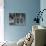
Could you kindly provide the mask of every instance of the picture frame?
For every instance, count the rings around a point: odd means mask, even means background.
[[[12,25],[22,26],[26,24],[26,17],[25,13],[9,13],[9,24]]]

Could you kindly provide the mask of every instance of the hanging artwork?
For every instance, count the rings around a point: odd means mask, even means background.
[[[9,24],[12,25],[25,25],[26,23],[25,24],[26,17],[25,13],[9,13]]]

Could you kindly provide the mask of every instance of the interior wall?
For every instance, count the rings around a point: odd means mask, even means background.
[[[4,39],[8,41],[18,41],[19,39],[24,37],[28,32],[32,30],[32,25],[34,24],[33,21],[34,17],[38,16],[36,15],[36,11],[37,13],[40,9],[40,0],[4,0]],[[21,13],[25,13],[26,15],[26,26],[15,26],[17,25],[13,26],[10,26],[9,23],[9,14],[10,12],[14,12],[17,13],[15,12]]]
[[[40,25],[46,26],[46,10],[43,12],[42,18],[43,16],[43,23],[41,20]],[[44,9],[46,9],[46,4],[46,0],[41,0],[40,3],[40,7],[41,11]]]

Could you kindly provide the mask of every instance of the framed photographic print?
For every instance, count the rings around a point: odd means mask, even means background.
[[[25,13],[9,13],[9,24],[12,25],[20,25],[21,26],[26,24],[26,17]]]

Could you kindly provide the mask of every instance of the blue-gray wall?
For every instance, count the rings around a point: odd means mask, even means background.
[[[43,23],[41,20],[40,25],[41,25],[46,27],[46,10],[43,12],[42,18],[43,16]],[[46,9],[46,4],[46,0],[41,0],[40,3],[40,10],[43,11],[41,10]]]
[[[35,14],[38,10],[39,12],[40,6],[40,0],[4,0],[4,32],[5,38],[4,36],[5,40],[10,41],[17,41],[21,38],[25,36],[31,29],[32,31],[32,26],[34,17],[36,17],[36,14]],[[16,12],[14,13],[18,12],[22,12],[23,14],[23,12],[26,13],[26,26],[10,26],[9,23],[9,12]]]

